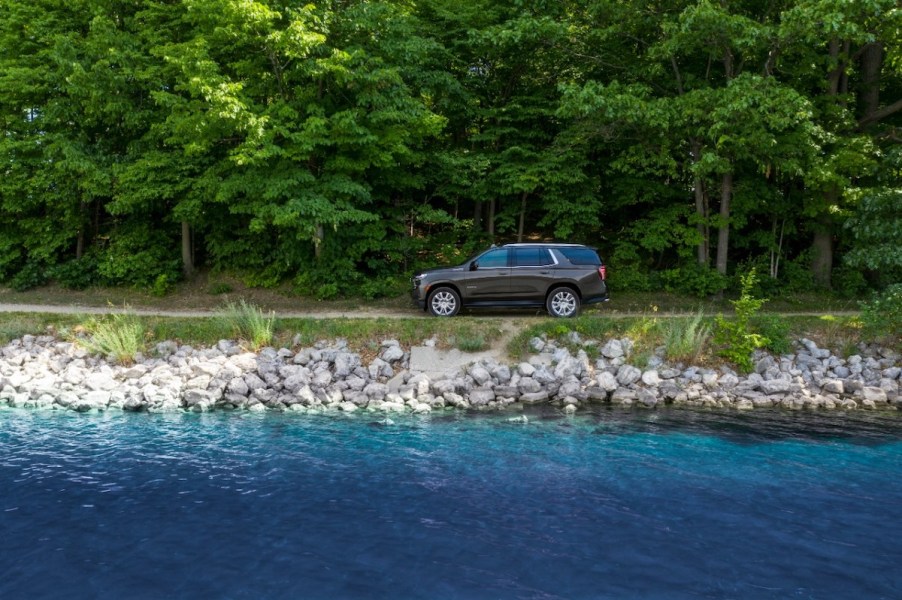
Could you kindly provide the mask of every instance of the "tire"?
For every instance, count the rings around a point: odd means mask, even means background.
[[[440,317],[451,317],[455,315],[459,312],[461,305],[460,296],[456,291],[448,287],[440,287],[435,290],[429,295],[428,304],[428,310],[433,316]]]
[[[552,290],[548,296],[546,302],[546,307],[549,314],[554,317],[561,318],[570,318],[578,315],[580,307],[580,300],[578,294],[570,288],[566,287],[559,287]]]

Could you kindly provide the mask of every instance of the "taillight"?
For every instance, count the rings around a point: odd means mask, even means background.
[[[602,281],[606,281],[606,266],[602,265],[598,268],[598,272],[600,277]]]

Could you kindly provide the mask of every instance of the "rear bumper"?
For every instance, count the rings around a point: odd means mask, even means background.
[[[609,295],[606,291],[604,294],[595,295],[583,298],[581,302],[585,305],[607,302],[610,300]]]

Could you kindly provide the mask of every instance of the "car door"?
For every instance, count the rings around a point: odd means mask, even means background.
[[[509,265],[509,250],[505,248],[495,248],[487,251],[472,261],[469,266],[469,271],[465,278],[464,291],[464,298],[475,302],[484,301],[491,301],[507,298],[510,292],[509,279],[511,269]]]
[[[511,299],[515,300],[543,302],[546,293],[555,276],[555,261],[548,249],[540,246],[512,247],[512,256],[510,281]]]

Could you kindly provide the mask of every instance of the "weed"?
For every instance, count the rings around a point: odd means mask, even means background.
[[[488,348],[485,338],[482,334],[468,335],[461,334],[456,340],[456,344],[459,349],[464,352],[476,352],[484,350]]]
[[[242,299],[237,303],[231,302],[227,304],[222,311],[220,318],[230,325],[234,334],[250,345],[251,349],[256,350],[271,343],[273,339],[275,327],[275,316],[273,312],[266,316],[258,306],[248,303]]]
[[[97,319],[93,319],[84,324],[84,328],[87,333],[87,337],[77,337],[76,342],[89,351],[93,353],[101,354],[114,361],[123,364],[129,364],[133,362],[137,354],[143,350],[145,338],[145,326],[138,316],[130,313],[117,313]]]
[[[792,345],[790,335],[790,326],[789,322],[786,318],[779,315],[767,315],[759,314],[752,319],[751,322],[756,330],[767,340],[765,348],[775,354],[789,354],[792,350]]]
[[[151,294],[156,297],[165,297],[172,289],[173,285],[172,280],[169,275],[164,273],[159,275],[155,278],[150,290]]]
[[[708,340],[711,334],[711,327],[705,320],[703,312],[699,311],[694,316],[687,319],[679,318],[670,319],[662,322],[661,329],[664,340],[665,354],[669,360],[693,363],[703,353]]]
[[[735,318],[727,319],[720,315],[716,318],[714,341],[719,347],[718,354],[734,364],[741,370],[749,373],[753,369],[752,358],[752,353],[755,349],[765,347],[770,341],[764,336],[752,331],[751,320],[767,300],[753,297],[752,290],[756,281],[756,275],[754,267],[741,277],[742,290],[739,300],[731,301],[735,309]]]

